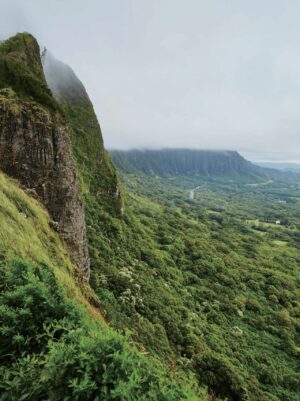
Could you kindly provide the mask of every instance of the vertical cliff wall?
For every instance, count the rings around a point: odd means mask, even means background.
[[[64,114],[48,88],[44,75],[40,57],[40,49],[35,39],[30,34],[19,34],[0,45],[0,168],[7,174],[18,179],[24,187],[35,192],[48,210],[61,237],[64,241],[72,261],[80,271],[85,279],[89,280],[90,264],[87,246],[85,220],[83,204],[81,198],[79,182],[72,154],[69,129],[66,124]]]

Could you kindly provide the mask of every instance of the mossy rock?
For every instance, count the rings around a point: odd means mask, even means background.
[[[32,35],[25,33],[20,33],[0,44],[0,88],[12,88],[20,97],[35,100],[52,111],[62,111],[60,107],[56,101],[47,85],[44,74],[40,56],[40,49],[36,40]]]

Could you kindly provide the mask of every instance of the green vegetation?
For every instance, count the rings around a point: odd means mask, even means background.
[[[7,88],[11,88],[22,98],[39,103],[54,112],[61,109],[57,102],[53,97],[51,92],[46,83],[40,58],[40,52],[39,47],[34,37],[26,33],[22,34],[20,33],[0,44],[0,89]]]
[[[51,230],[48,215],[42,207],[19,188],[15,182],[0,174],[0,400],[120,400],[187,401],[224,399],[230,401],[298,401],[300,389],[299,357],[300,309],[300,259],[299,184],[293,179],[281,182],[280,175],[269,178],[258,169],[254,169],[234,152],[221,157],[227,168],[226,174],[216,174],[215,155],[207,154],[200,170],[195,172],[197,157],[190,163],[186,154],[181,165],[176,155],[154,169],[155,160],[140,160],[137,169],[122,167],[124,191],[122,197],[117,172],[103,146],[101,134],[92,106],[86,94],[79,88],[83,96],[76,100],[68,93],[61,93],[59,98],[70,132],[84,198],[91,263],[91,288],[80,281],[57,234]],[[30,53],[36,42],[30,35],[19,35],[0,46],[0,80],[1,96],[13,102],[14,93],[55,111],[58,107],[44,82],[37,47]],[[199,393],[197,381],[203,387]],[[146,170],[140,169],[144,162]]]
[[[91,196],[85,196],[92,268],[91,284],[101,300],[106,317],[119,329],[129,328],[135,338],[145,349],[186,374],[189,370],[197,373],[200,383],[209,385],[211,393],[230,400],[298,400],[300,377],[298,369],[300,316],[299,269],[299,203],[292,201],[299,195],[295,185],[284,189],[285,183],[276,182],[272,185],[249,188],[241,181],[239,185],[225,180],[202,180],[198,178],[176,177],[172,179],[140,175],[124,175],[124,183],[127,188],[126,211],[123,220],[115,219]],[[290,222],[286,225],[266,224],[263,235],[251,226],[250,220],[285,220]],[[190,201],[188,188],[198,187],[194,201]],[[278,203],[284,192],[288,203]],[[283,246],[276,241],[284,241],[287,245]]]
[[[95,197],[110,213],[119,215],[123,204],[120,191],[118,188],[119,182],[116,170],[111,161],[110,157],[104,148],[100,129],[91,103],[88,98],[82,98],[80,103],[75,105],[71,105],[65,101],[61,101],[68,120],[72,140],[73,152],[78,165],[81,178],[82,190],[88,197]]]
[[[196,374],[201,385],[208,385],[210,396],[229,400],[274,401],[296,401],[300,390],[297,363],[299,355],[299,207],[296,185],[275,180],[266,185],[248,186],[256,177],[262,183],[269,179],[264,175],[236,173],[210,177],[190,174],[157,176],[147,170],[147,175],[131,169],[123,168],[123,183],[126,188],[125,213],[121,219],[114,211],[113,191],[103,191],[103,186],[115,181],[103,170],[95,171],[97,156],[94,152],[95,131],[86,128],[90,111],[63,101],[64,110],[72,128],[71,132],[74,151],[82,178],[91,263],[91,284],[101,302],[104,315],[118,331],[129,330],[140,348],[159,358],[169,370],[175,368],[182,375]],[[189,201],[189,191],[195,188],[195,200]],[[256,227],[256,220],[270,224]],[[273,241],[284,241],[288,244],[283,246]],[[277,219],[286,225],[275,225]]]
[[[137,350],[129,333],[121,335],[107,325],[99,310],[99,300],[87,284],[80,281],[57,234],[52,231],[48,215],[42,207],[18,188],[17,183],[0,174],[0,289],[0,400],[7,400],[121,400],[198,400],[203,398],[196,388],[194,378],[180,377],[174,369],[167,371],[158,360]],[[45,82],[40,59],[38,46],[34,38],[27,34],[19,34],[0,45],[0,84],[3,103],[13,112],[19,105],[17,100],[21,98],[29,101],[36,111],[47,109],[54,111],[60,110]],[[97,192],[91,194],[98,196],[109,185],[116,185],[116,173],[100,142],[97,148],[103,157],[95,160],[93,172],[105,162],[105,171],[115,182],[108,178],[106,186],[98,185]],[[82,170],[82,183],[87,183],[83,189],[89,194],[92,185],[86,181],[87,175]],[[78,144],[84,146],[75,127],[69,121],[70,129],[74,135],[78,134]],[[76,154],[80,166],[85,166],[86,160],[79,160],[82,152]],[[114,193],[115,203],[120,202],[120,196]],[[99,134],[99,127],[89,132]],[[89,113],[86,123],[91,124]],[[112,203],[105,202],[113,210]],[[92,171],[92,163],[87,167]],[[103,199],[109,198],[106,193]],[[61,115],[56,113],[58,120]]]
[[[50,230],[48,214],[35,201],[31,199],[10,180],[0,173],[0,226],[0,353],[0,400],[7,400],[116,400],[199,400],[192,387],[177,377],[177,383],[166,374],[154,358],[147,357],[136,350],[129,335],[121,336],[107,326],[98,310],[88,303],[75,279],[72,266],[57,235]]]

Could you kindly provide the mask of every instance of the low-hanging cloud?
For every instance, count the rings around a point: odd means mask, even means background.
[[[72,66],[85,85],[94,105],[102,126],[106,146],[110,148],[136,148],[185,147],[211,149],[235,149],[255,160],[300,160],[300,3],[296,0],[272,0],[244,2],[237,0],[228,2],[213,0],[209,2],[202,0],[166,0],[162,1],[116,0],[110,2],[103,0],[51,0],[0,0],[0,40],[19,31],[29,31],[58,58]]]

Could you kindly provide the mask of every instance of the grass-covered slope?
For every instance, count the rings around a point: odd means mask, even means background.
[[[191,388],[168,377],[161,367],[152,359],[143,355],[134,348],[129,337],[122,337],[107,326],[98,310],[89,304],[74,277],[73,268],[58,237],[49,227],[49,216],[37,202],[28,196],[10,179],[0,173],[0,370],[0,400],[47,400],[51,401],[88,400],[199,400]]]

